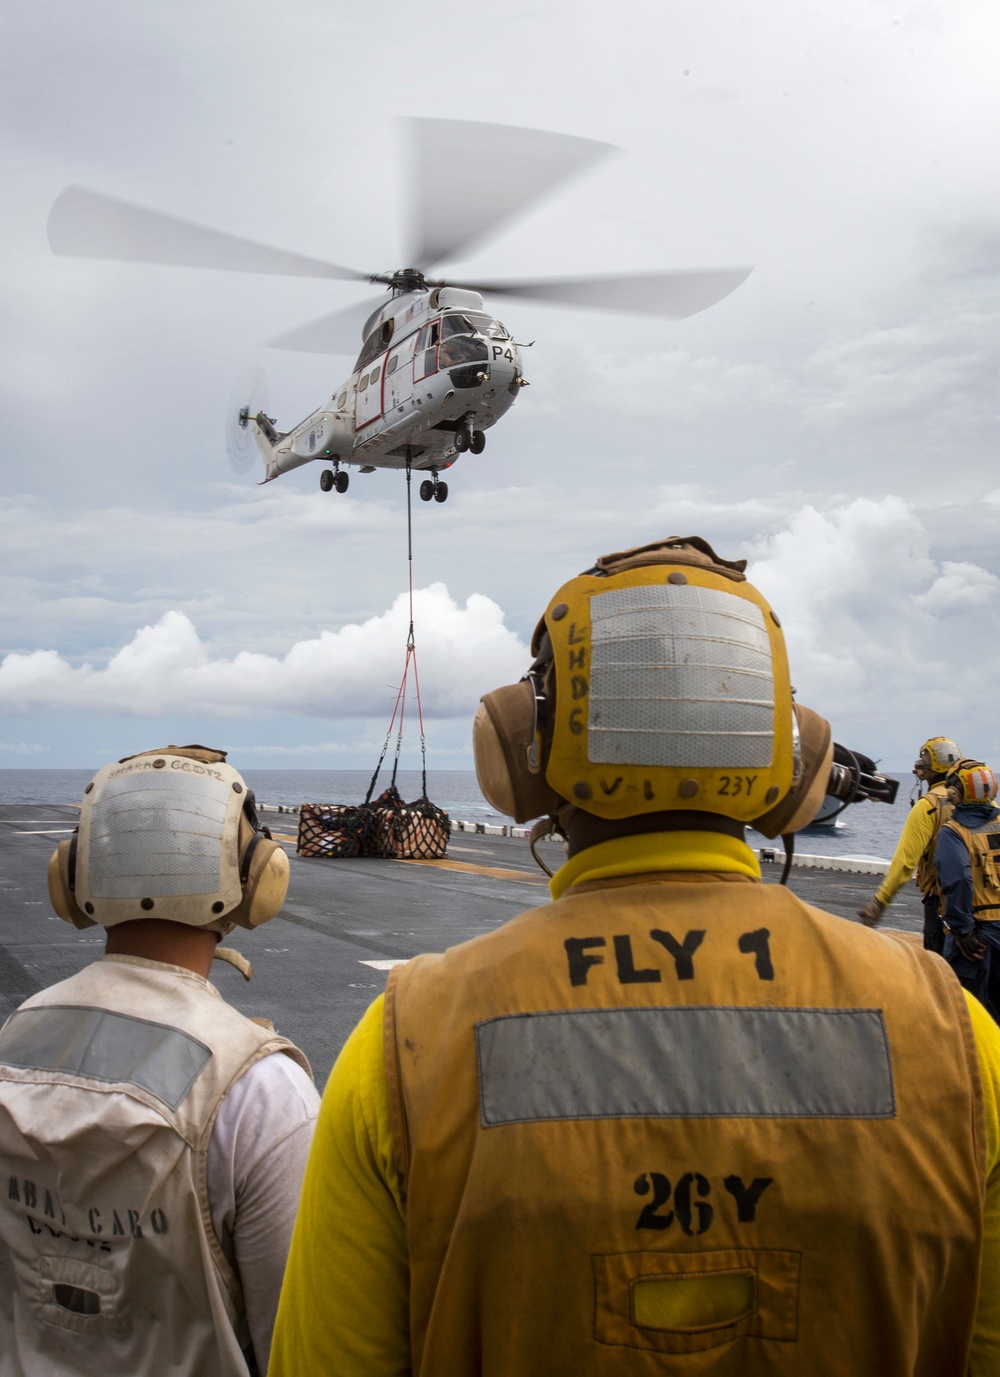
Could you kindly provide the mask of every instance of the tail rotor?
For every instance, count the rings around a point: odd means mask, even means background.
[[[256,459],[260,458],[266,466],[271,448],[255,419],[259,413],[266,413],[268,402],[267,384],[263,368],[258,364],[249,364],[240,371],[231,393],[226,415],[226,444],[230,465],[235,474],[243,475],[250,471]]]

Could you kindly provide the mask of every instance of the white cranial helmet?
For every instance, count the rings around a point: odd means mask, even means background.
[[[255,927],[277,914],[287,890],[289,867],[285,851],[258,827],[253,795],[238,772],[225,762],[225,752],[198,746],[171,746],[121,760],[99,770],[85,791],[77,836],[57,848],[49,863],[49,894],[58,915],[80,927],[99,925],[108,928],[137,919],[154,918],[226,933],[236,925]]]

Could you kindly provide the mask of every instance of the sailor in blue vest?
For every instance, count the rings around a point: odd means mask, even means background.
[[[951,817],[940,827],[934,856],[943,895],[943,918],[948,929],[943,953],[964,985],[1000,1023],[1000,813],[995,802],[998,786],[993,770],[983,764],[963,760],[947,777],[949,798],[955,806]]]

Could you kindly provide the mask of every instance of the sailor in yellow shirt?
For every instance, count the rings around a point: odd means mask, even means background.
[[[938,954],[943,952],[945,933],[940,913],[941,893],[934,860],[936,841],[941,824],[950,816],[951,806],[947,793],[946,775],[963,759],[960,747],[947,737],[934,737],[923,743],[913,767],[913,774],[928,786],[928,791],[913,804],[906,819],[889,868],[875,894],[857,914],[867,926],[876,926],[899,889],[916,873],[916,880],[921,892],[924,912],[923,935],[925,948]]]
[[[324,1096],[288,1264],[271,1355],[270,1377],[328,1373],[351,1377],[657,1373],[922,1377],[1000,1371],[1000,1032],[936,957],[803,904],[781,886],[764,886],[742,830],[748,820],[772,836],[804,827],[822,801],[832,753],[828,724],[792,702],[783,640],[765,599],[701,539],[687,537],[608,557],[555,594],[536,633],[527,679],[485,697],[474,730],[477,772],[485,797],[517,820],[549,814],[567,837],[568,860],[552,879],[552,901],[467,944],[399,966],[342,1051]]]

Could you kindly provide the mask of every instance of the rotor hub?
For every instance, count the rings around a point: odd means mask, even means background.
[[[400,295],[411,292],[429,290],[429,285],[422,270],[414,268],[404,268],[385,275],[380,275],[371,280],[384,282],[391,287],[394,295]]]

